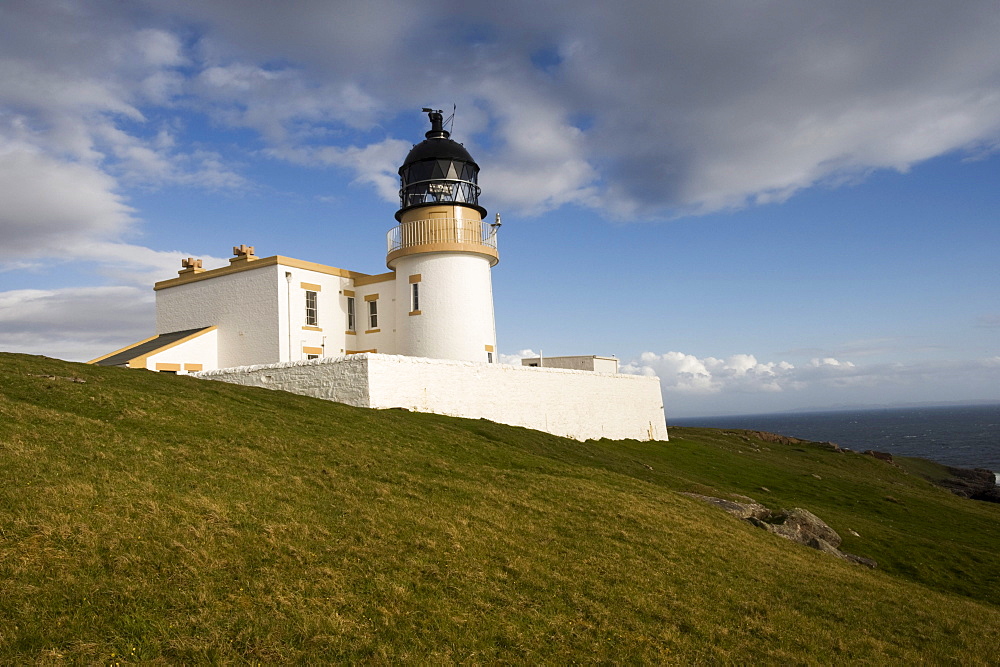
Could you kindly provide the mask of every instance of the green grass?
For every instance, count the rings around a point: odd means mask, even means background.
[[[179,377],[0,354],[0,662],[430,662],[930,662],[993,663],[1000,626],[1000,506],[962,500],[900,469],[864,456],[832,453],[815,446],[760,443],[738,432],[672,428],[670,443],[571,441],[526,429],[401,411],[370,411],[287,394]],[[880,561],[874,572],[772,536],[676,491],[749,495],[772,508],[804,506],[824,519],[845,538],[843,549]]]

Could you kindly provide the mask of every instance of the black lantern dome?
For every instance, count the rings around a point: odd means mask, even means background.
[[[438,204],[463,205],[477,210],[483,218],[487,211],[478,204],[480,189],[477,184],[479,167],[461,144],[450,139],[450,133],[443,129],[443,116],[440,110],[423,109],[428,113],[432,128],[425,135],[425,140],[413,147],[398,171],[400,178],[400,210],[395,214],[398,221],[406,210],[421,206]]]

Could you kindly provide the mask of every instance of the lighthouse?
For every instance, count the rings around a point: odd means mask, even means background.
[[[423,141],[413,147],[398,170],[400,178],[400,207],[395,216],[399,224],[388,232],[386,265],[395,273],[395,312],[397,353],[409,356],[493,363],[497,362],[491,270],[498,263],[497,238],[499,219],[491,224],[485,221],[487,211],[479,205],[478,166],[466,149],[445,130],[441,110],[424,109],[428,114],[431,126]]]

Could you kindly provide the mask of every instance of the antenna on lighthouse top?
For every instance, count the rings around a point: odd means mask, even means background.
[[[453,103],[453,112],[448,118],[444,120],[444,124],[446,125],[450,123],[449,129],[450,133],[454,134],[454,123],[456,115],[457,109],[457,105]]]

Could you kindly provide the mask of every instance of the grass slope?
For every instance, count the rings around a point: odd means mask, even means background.
[[[36,357],[2,354],[0,358],[0,663],[93,662],[541,661],[776,662],[993,662],[1000,622],[998,506],[959,499],[904,471],[866,457],[755,441],[741,433],[674,428],[671,443],[576,442],[525,429],[431,415],[366,410],[275,392],[158,374],[78,365]],[[774,508],[800,506],[817,513],[845,537],[844,549],[879,560],[874,572],[782,540],[677,492],[745,493]]]

